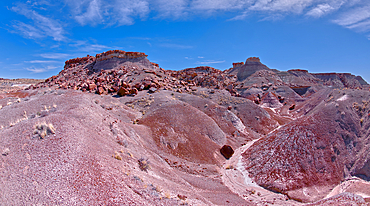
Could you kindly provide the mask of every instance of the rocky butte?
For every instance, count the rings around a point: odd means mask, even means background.
[[[157,63],[150,62],[145,53],[113,50],[96,55],[68,60],[59,74],[42,81],[31,81],[32,85],[23,90],[11,88],[13,81],[1,79],[2,84],[0,96],[0,160],[0,205],[196,205],[370,205],[370,86],[360,77],[345,73],[310,73],[306,70],[281,71],[269,68],[257,57],[250,57],[244,62],[234,63],[232,68],[223,71],[207,66],[202,66],[176,71],[162,69]]]

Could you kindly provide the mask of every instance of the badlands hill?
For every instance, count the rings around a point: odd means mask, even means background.
[[[370,205],[370,86],[360,77],[345,73],[330,73],[312,74],[305,70],[281,71],[270,69],[254,56],[244,62],[234,63],[232,68],[222,71],[206,66],[185,69],[180,71],[163,70],[158,64],[149,61],[144,53],[113,50],[95,55],[66,61],[64,69],[57,75],[22,90],[3,93],[0,97],[0,151],[0,205],[233,205]]]

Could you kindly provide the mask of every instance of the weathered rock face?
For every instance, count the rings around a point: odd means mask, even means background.
[[[243,66],[244,64],[244,62],[236,62],[238,63],[233,63],[233,68]]]
[[[312,75],[321,80],[322,80],[324,85],[340,87],[344,87],[353,89],[360,88],[364,85],[368,85],[367,84],[362,78],[362,77],[355,76],[351,74],[347,73],[317,73],[319,74],[314,74]]]
[[[252,57],[247,59],[245,64],[243,66],[230,70],[229,74],[237,75],[237,77],[239,81],[242,81],[247,78],[251,75],[260,70],[270,70],[267,66],[261,63],[258,57]]]
[[[260,185],[271,190],[283,193],[288,195],[292,198],[305,202],[318,200],[326,196],[331,189],[350,175],[362,175],[366,180],[368,173],[363,173],[368,166],[368,151],[366,154],[362,151],[369,139],[367,128],[363,128],[360,122],[365,122],[363,114],[357,112],[355,108],[358,106],[358,110],[367,113],[369,109],[366,105],[370,98],[369,93],[362,93],[363,99],[350,98],[339,90],[330,93],[326,101],[322,102],[312,111],[310,115],[303,117],[287,125],[258,141],[242,155],[245,166],[251,177]],[[353,102],[360,100],[364,105],[359,106]],[[353,90],[352,96],[360,94]]]

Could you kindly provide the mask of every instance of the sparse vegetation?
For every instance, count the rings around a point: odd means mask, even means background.
[[[178,194],[177,197],[182,200],[186,200],[187,196]]]
[[[114,155],[113,156],[114,158],[118,160],[122,160],[122,158],[120,154],[116,151]]]
[[[164,195],[165,198],[170,199],[171,198],[171,194],[169,192],[165,192]]]
[[[155,189],[156,192],[161,193],[162,192],[162,188],[160,186],[156,186]]]
[[[127,153],[132,159],[133,157],[132,153],[128,152]]]
[[[139,168],[143,171],[147,172],[148,170],[149,168],[150,170],[150,165],[148,164],[150,164],[147,158],[141,158],[138,160],[139,166]]]
[[[34,126],[35,130],[34,128],[33,137],[35,138],[44,139],[47,135],[54,134],[55,134],[55,130],[54,126],[50,123],[48,124],[44,122],[45,123],[39,123]]]

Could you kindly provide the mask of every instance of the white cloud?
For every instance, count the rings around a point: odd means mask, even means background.
[[[249,10],[264,11],[274,11],[294,13],[298,13],[298,14],[302,13],[303,9],[307,8],[308,6],[312,5],[312,4],[314,0],[257,0],[252,6],[248,8]]]
[[[67,39],[64,35],[65,31],[59,22],[50,18],[44,17],[46,16],[41,15],[35,11],[27,8],[27,6],[23,4],[11,8],[11,10],[19,14],[23,15],[29,19],[33,21],[33,25],[24,23],[16,20],[13,26],[16,30],[27,38],[35,39],[42,38],[48,36],[52,37],[56,41],[63,41]]]
[[[26,63],[38,63],[42,64],[47,63],[55,63],[58,61],[46,60],[32,60],[30,61],[26,61]]]
[[[224,63],[225,61],[226,60],[219,61],[211,60],[208,60],[204,61],[195,63],[198,64],[204,64],[202,65],[209,64],[213,64]]]
[[[104,45],[96,44],[89,44],[84,46],[80,48],[79,47],[79,51],[82,51],[90,53],[102,52],[103,50],[107,50],[112,48]]]
[[[26,24],[22,22],[18,21],[14,21],[13,28],[17,30],[17,33],[19,33],[25,37],[28,38],[33,39],[37,39],[44,38],[45,36],[45,35],[40,29],[28,24]]]
[[[318,5],[314,8],[308,12],[307,11],[306,15],[315,17],[317,18],[322,16],[330,12],[335,9],[336,8],[334,8],[328,4],[320,4]]]
[[[48,67],[38,68],[33,67],[25,68],[25,69],[32,72],[33,73],[41,73],[46,72],[50,70],[56,69],[58,67],[50,66],[46,66]]]
[[[144,19],[149,12],[150,12],[148,0],[111,0],[107,1],[95,0],[65,0],[66,3],[70,8],[73,18],[81,25],[90,25],[105,24],[110,26],[115,25],[121,26],[122,25],[130,25],[134,23],[134,19],[137,17]]]
[[[76,21],[82,25],[90,24],[95,25],[101,22],[103,18],[102,17],[100,8],[101,6],[100,0],[93,0],[89,2],[85,12],[79,12],[81,13],[75,16]],[[81,8],[85,2],[84,0],[82,3],[83,4],[78,5],[78,8],[81,9]]]
[[[366,4],[368,5],[359,5],[358,7],[351,9],[348,11],[340,15],[340,17],[332,21],[335,23],[358,32],[369,32],[370,30],[370,3]]]
[[[39,39],[47,37],[51,37],[56,41],[62,41],[66,40],[65,32],[63,27],[59,21],[53,19],[53,13],[50,16],[42,15],[36,11],[40,11],[43,15],[50,7],[52,12],[58,4],[62,8],[59,10],[63,15],[65,21],[72,20],[83,26],[88,25],[94,26],[99,25],[113,26],[132,25],[136,21],[154,17],[154,19],[161,18],[178,19],[187,20],[199,16],[207,17],[220,15],[226,12],[230,13],[235,16],[229,20],[243,20],[253,16],[258,16],[259,20],[266,21],[271,21],[280,20],[292,14],[296,17],[303,16],[313,18],[321,18],[330,14],[330,18],[335,18],[332,22],[350,29],[361,32],[366,32],[369,30],[370,4],[369,0],[134,0],[63,0],[65,8],[61,4],[50,0],[30,0],[28,4],[20,4],[10,9],[25,16],[32,21],[29,22],[13,20],[13,28],[19,33],[28,38],[35,39]],[[83,50],[96,51],[102,49],[107,49],[104,45],[93,44]],[[161,47],[176,48],[188,48],[190,46],[170,44],[162,44]],[[66,7],[69,11],[65,12]]]
[[[177,49],[189,49],[193,48],[193,46],[187,45],[176,44],[170,43],[161,43],[163,44],[159,44],[159,46],[168,48]]]
[[[355,31],[364,32],[370,31],[370,19],[367,19],[367,20],[354,24],[347,26],[347,28],[357,30]]]
[[[44,54],[39,54],[39,56],[40,56],[47,59],[65,59],[70,57],[70,54],[62,53],[42,53]]]
[[[116,1],[113,8],[113,14],[114,22],[117,22],[118,25],[130,25],[134,23],[134,21],[133,17],[138,16],[143,19],[144,19],[149,12],[150,12],[149,8],[149,4],[148,1],[142,0],[134,0],[136,1],[128,0],[116,0]]]
[[[153,9],[158,13],[157,16],[160,17],[164,18],[168,17],[177,19],[188,15],[188,9],[190,1],[191,0],[155,0],[152,5],[153,5]]]
[[[245,19],[249,16],[249,12],[248,11],[244,11],[244,12],[241,13],[243,14],[240,14],[228,20],[244,20]]]
[[[241,9],[245,8],[245,6],[249,5],[254,1],[252,0],[194,0],[192,3],[192,7],[193,9],[204,10],[226,10]]]
[[[370,5],[368,6],[355,8],[348,11],[343,14],[337,19],[332,22],[334,22],[340,25],[345,26],[350,26],[350,25],[358,23],[369,18],[370,18]]]

